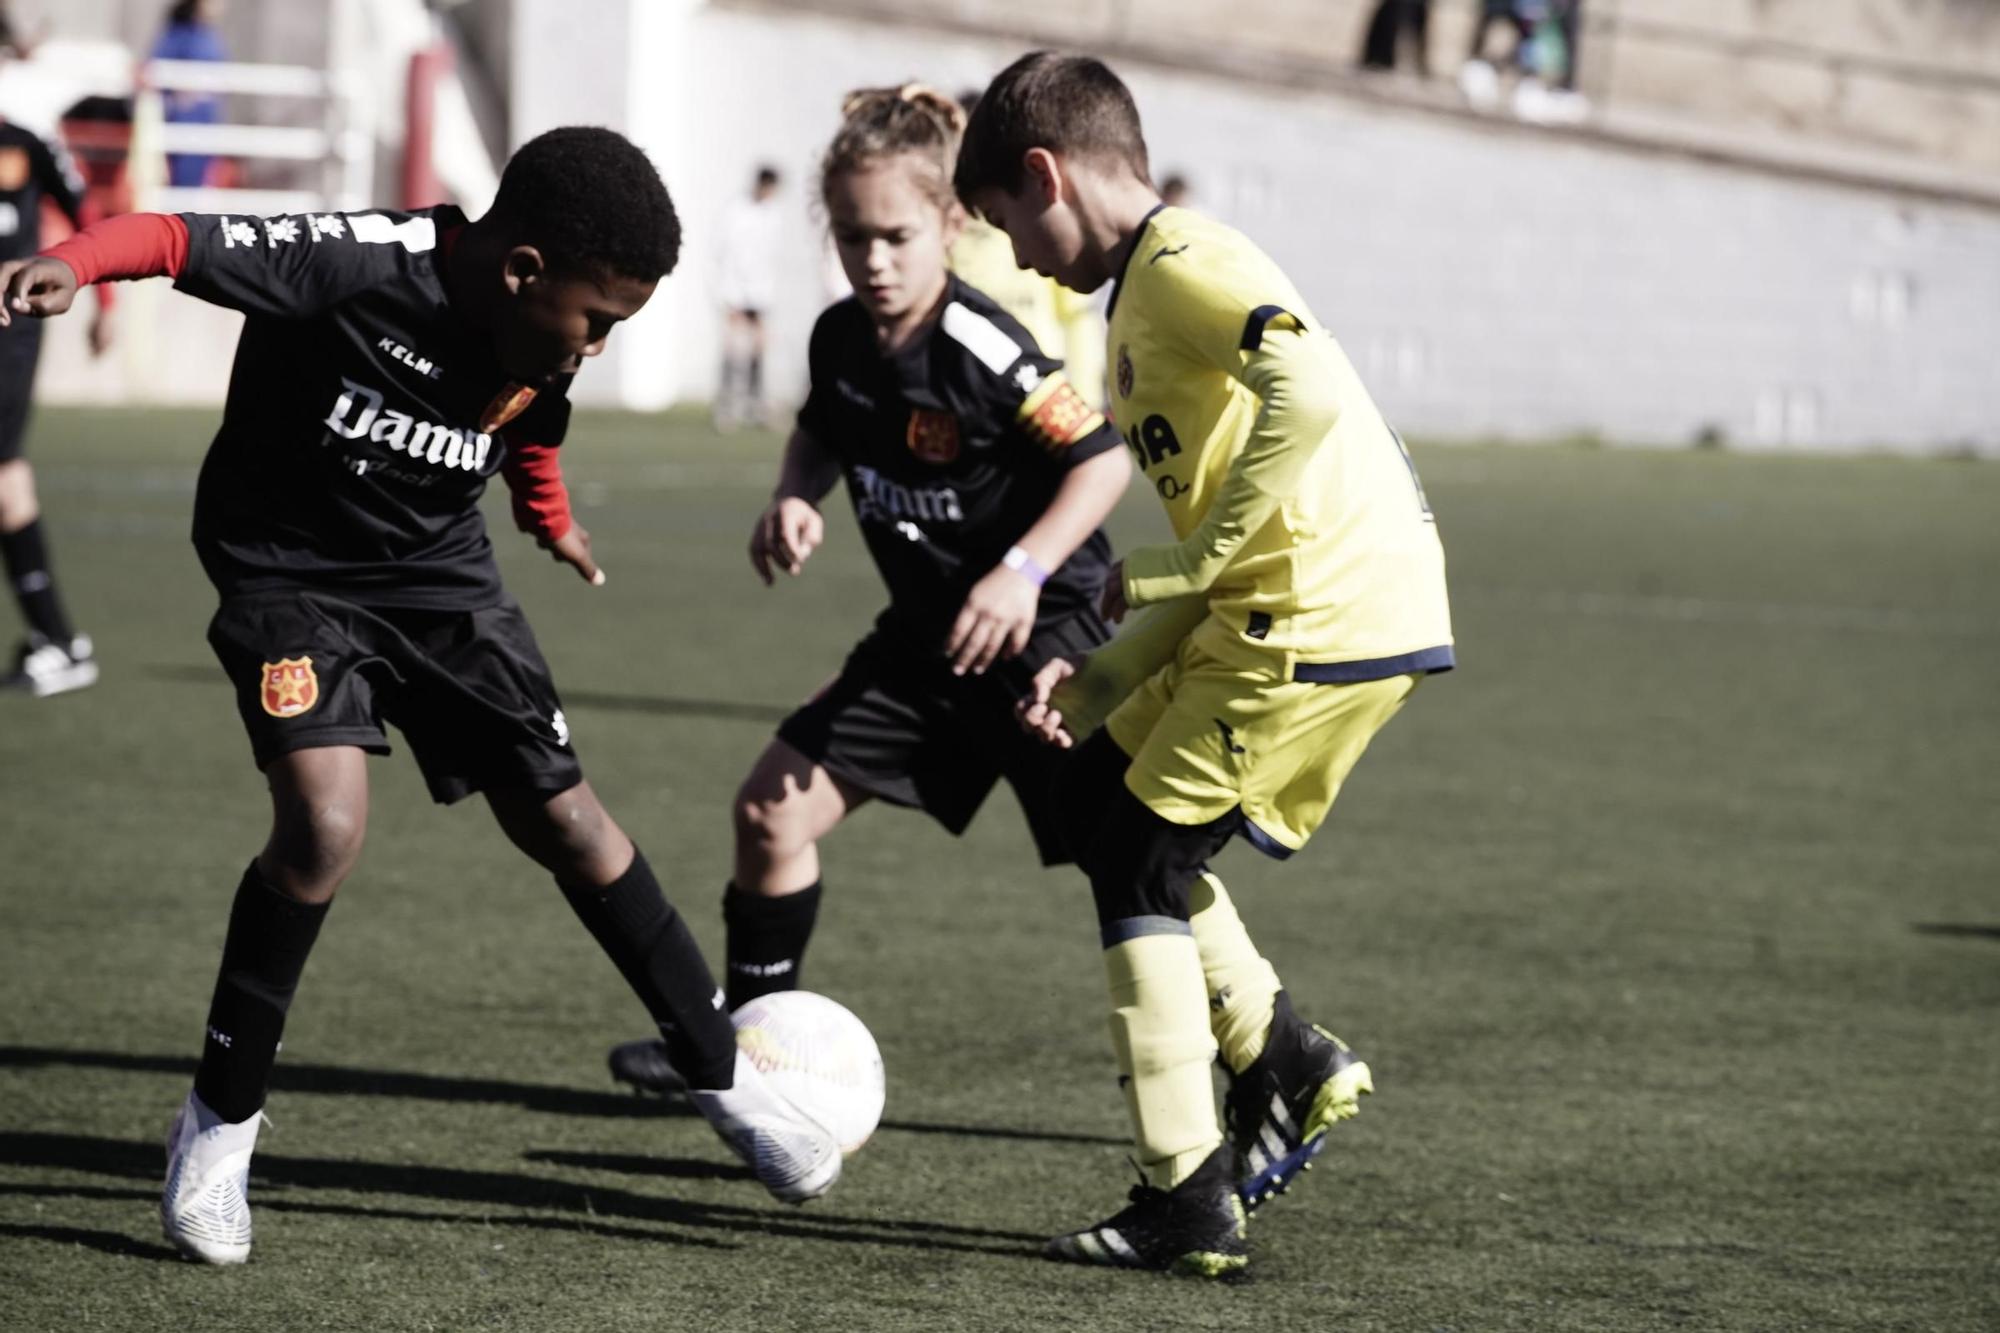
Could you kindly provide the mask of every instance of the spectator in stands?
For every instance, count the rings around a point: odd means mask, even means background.
[[[1459,71],[1458,84],[1467,101],[1476,109],[1489,110],[1498,104],[1500,93],[1499,68],[1518,68],[1532,31],[1521,0],[1483,0],[1481,14],[1474,27],[1467,58]],[[1512,31],[1513,45],[1499,67],[1487,57],[1488,36],[1495,25],[1501,25]]]
[[[1521,119],[1541,123],[1572,123],[1581,120],[1587,109],[1586,101],[1576,90],[1577,44],[1580,33],[1582,0],[1483,0],[1482,14],[1474,30],[1469,55],[1458,76],[1460,90],[1474,109],[1489,110],[1499,105],[1501,90],[1500,68],[1486,58],[1487,36],[1494,24],[1504,24],[1512,29],[1515,41],[1502,66],[1518,72],[1511,109]]]
[[[725,218],[720,243],[720,289],[725,315],[721,380],[713,410],[717,427],[725,431],[745,422],[763,422],[766,414],[762,398],[762,369],[766,338],[765,320],[775,295],[782,219],[776,200],[782,178],[776,168],[766,165],[758,167],[750,195],[734,204]]]
[[[224,0],[177,0],[168,10],[166,24],[150,53],[152,59],[191,61],[225,61],[229,58],[219,30]],[[214,124],[220,119],[221,99],[213,94],[170,91],[164,92],[164,116],[169,123]],[[169,181],[173,187],[190,188],[205,185],[213,159],[209,155],[169,154]]]
[[[1395,68],[1399,47],[1406,49],[1419,76],[1428,77],[1427,37],[1430,0],[1380,0],[1366,30],[1360,63],[1362,68],[1387,70]]]

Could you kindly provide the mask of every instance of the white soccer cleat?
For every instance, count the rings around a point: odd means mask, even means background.
[[[168,1171],[160,1209],[164,1236],[187,1257],[211,1264],[242,1264],[248,1259],[252,1237],[251,1213],[247,1200],[247,1174],[263,1117],[260,1113],[239,1124],[226,1123],[191,1091],[167,1135]]]
[[[834,1134],[776,1095],[760,1071],[741,1051],[737,1052],[733,1087],[725,1091],[690,1090],[689,1098],[728,1145],[747,1163],[770,1194],[781,1201],[798,1204],[826,1193],[839,1177],[843,1158]]]
[[[87,635],[76,635],[67,646],[36,636],[19,647],[14,668],[3,680],[6,688],[24,691],[39,698],[88,687],[98,680],[98,670],[92,642]]]

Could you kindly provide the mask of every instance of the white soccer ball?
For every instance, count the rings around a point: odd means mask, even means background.
[[[746,1001],[732,1016],[738,1047],[764,1076],[775,1093],[832,1133],[845,1155],[859,1151],[879,1124],[885,1103],[884,1069],[878,1046],[866,1026],[848,1008],[818,993],[786,990]]]

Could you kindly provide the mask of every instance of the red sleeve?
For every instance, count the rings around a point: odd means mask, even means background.
[[[187,262],[189,239],[186,223],[175,214],[137,213],[124,215],[93,224],[43,253],[43,257],[59,259],[75,271],[80,286],[103,281],[180,275]]]
[[[569,497],[561,473],[558,448],[546,445],[526,443],[512,445],[501,471],[510,490],[514,516],[519,529],[551,542],[564,536],[572,525]]]

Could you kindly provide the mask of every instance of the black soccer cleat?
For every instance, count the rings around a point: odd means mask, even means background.
[[[650,1092],[665,1097],[684,1096],[688,1089],[686,1080],[668,1061],[665,1043],[657,1038],[626,1042],[612,1048],[608,1058],[610,1071],[614,1079],[630,1086],[639,1094]]]
[[[1337,1037],[1298,1018],[1282,990],[1276,996],[1272,1024],[1264,1052],[1242,1074],[1232,1076],[1224,1105],[1225,1121],[1242,1171],[1237,1190],[1248,1213],[1285,1191],[1323,1149],[1331,1126],[1358,1113],[1359,1097],[1373,1092],[1370,1068]]]
[[[1228,1143],[1220,1145],[1191,1176],[1169,1191],[1143,1183],[1129,1191],[1130,1206],[1092,1227],[1052,1239],[1043,1247],[1045,1257],[1067,1262],[1168,1272],[1218,1279],[1244,1270],[1248,1262],[1245,1210],[1235,1188],[1234,1152]]]

